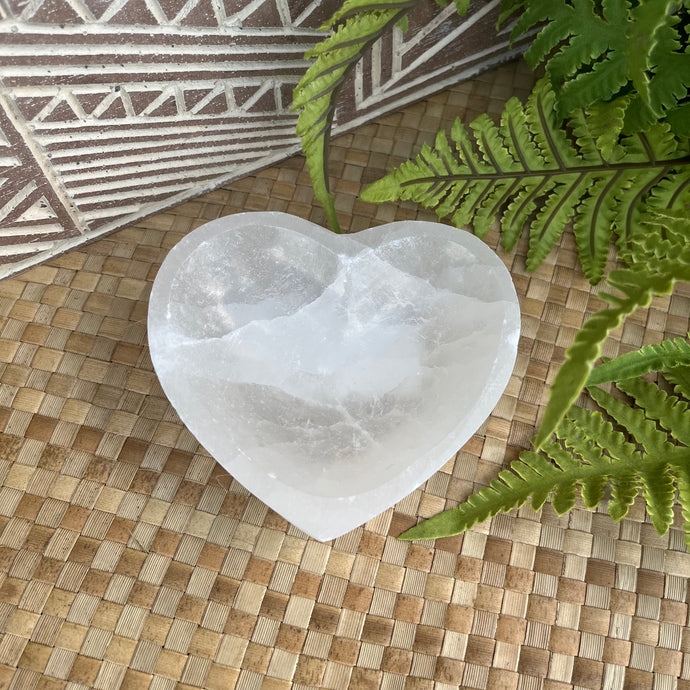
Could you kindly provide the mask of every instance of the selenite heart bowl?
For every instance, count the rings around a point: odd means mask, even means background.
[[[330,540],[358,526],[405,497],[445,464],[484,422],[504,391],[514,366],[520,329],[520,309],[510,275],[496,254],[472,234],[434,222],[400,221],[349,235],[338,235],[290,214],[240,213],[207,223],[183,238],[170,252],[159,270],[150,298],[148,333],[152,361],[165,393],[187,427],[214,458],[245,487],[290,522],[318,540]]]

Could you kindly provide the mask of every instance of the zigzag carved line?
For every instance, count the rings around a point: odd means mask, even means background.
[[[124,87],[116,92],[109,92],[89,113],[75,93],[65,90],[53,98],[37,113],[28,119],[36,132],[59,129],[89,126],[130,126],[136,123],[154,125],[170,122],[181,121],[196,117],[200,123],[206,119],[222,117],[269,116],[273,118],[290,115],[289,103],[285,104],[285,92],[291,92],[293,85],[268,81],[257,87],[242,86],[242,91],[254,91],[250,94],[243,92],[241,100],[236,94],[236,89],[220,81],[203,96],[196,95],[196,102],[186,103],[183,89],[172,85],[155,96],[155,90],[146,91],[152,97],[144,108],[139,102],[135,111],[134,92]],[[273,108],[259,102],[267,98],[273,102]],[[26,98],[17,98],[18,105],[21,109]],[[174,114],[169,113],[172,107]]]
[[[226,7],[222,0],[206,0],[207,9],[210,9],[218,27],[227,26],[240,26],[245,22],[264,5],[269,3],[276,11],[276,16],[284,27],[298,26],[307,22],[314,11],[321,3],[313,2],[293,19],[288,0],[253,0],[241,9],[228,15],[226,11]],[[139,23],[150,24],[152,20],[160,26],[183,26],[191,13],[202,4],[205,0],[189,0],[173,14],[168,14],[158,0],[143,0],[148,13],[144,16],[142,7],[138,6],[135,11],[140,17]],[[90,5],[83,0],[63,0],[64,4],[72,11],[73,17],[88,25],[107,24],[113,21],[130,3],[134,4],[136,0],[114,0],[106,7],[96,14]],[[31,0],[22,7],[20,12],[15,14],[15,18],[25,22],[31,22],[49,0]]]

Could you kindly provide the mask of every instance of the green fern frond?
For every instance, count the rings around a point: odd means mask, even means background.
[[[612,271],[607,278],[608,287],[616,290],[619,294],[601,292],[598,296],[608,302],[609,306],[590,317],[576,335],[554,380],[541,424],[532,442],[537,449],[556,429],[587,383],[595,363],[600,355],[602,345],[610,333],[621,325],[623,319],[641,308],[648,306],[654,296],[670,294],[678,281],[690,281],[690,233],[686,231],[686,220],[668,215],[657,222],[661,225],[647,225],[647,234],[635,233],[635,240],[631,244],[628,257],[631,268]],[[664,232],[673,237],[685,238],[684,242],[673,242],[664,239]],[[659,246],[664,246],[665,252],[658,256]],[[629,366],[632,357],[625,361],[624,365]],[[620,365],[616,363],[608,365],[610,369]],[[649,356],[648,350],[643,357]]]
[[[569,410],[567,417],[561,423],[556,431],[556,435],[564,444],[572,447],[575,442],[579,443],[579,451],[581,456],[591,464],[594,458],[598,458],[600,453],[590,456],[589,452],[590,444],[598,444],[601,448],[605,448],[610,455],[617,458],[625,458],[633,466],[637,465],[641,459],[640,452],[636,446],[627,439],[625,434],[615,428],[610,420],[606,418],[598,411],[587,410],[576,405]]]
[[[593,388],[588,392],[598,405],[641,447],[642,451],[621,451],[621,445],[611,441],[611,437],[596,430],[587,439],[594,448],[602,448],[615,459],[625,462],[628,467],[635,470],[653,525],[659,534],[664,534],[673,522],[674,480],[672,469],[672,461],[680,462],[679,454],[687,454],[687,440],[690,436],[690,416],[687,412],[687,402],[673,398],[669,399],[657,386],[642,379],[632,379],[617,383],[618,388],[632,397],[635,404],[629,404],[598,388]],[[566,441],[578,452],[582,452],[582,445],[572,433]],[[622,506],[616,505],[616,513],[620,513]],[[657,420],[666,431],[658,428]]]
[[[676,487],[685,521],[686,541],[690,547],[690,422],[689,399],[667,395],[656,385],[639,377],[616,383],[633,401],[629,404],[598,388],[591,389],[590,394],[602,411],[593,411],[574,405],[556,429],[557,441],[546,441],[541,452],[525,451],[487,487],[470,497],[459,506],[423,522],[399,536],[407,540],[445,537],[460,533],[500,512],[508,511],[529,503],[537,511],[549,500],[557,514],[564,514],[575,506],[578,488],[585,508],[594,509],[608,496],[608,513],[616,521],[625,517],[639,494],[643,495],[653,526],[662,536],[672,524]]]
[[[401,9],[406,0],[401,0],[394,2],[391,0],[345,0],[339,9],[321,25],[320,30],[325,31],[336,28],[338,25],[343,24],[349,19],[358,17],[370,12],[385,10],[390,10]],[[328,39],[324,39],[321,43],[317,44],[308,55],[318,52],[325,52],[333,49],[333,45],[326,43]],[[360,35],[356,40],[362,40]]]
[[[624,293],[624,299],[603,292],[600,296],[610,302],[611,306],[596,313],[587,321],[576,335],[573,343],[566,352],[566,358],[561,366],[551,387],[550,396],[541,424],[532,442],[537,449],[550,437],[583,388],[596,361],[600,355],[602,345],[610,333],[621,325],[625,317],[633,313],[639,308],[648,306],[654,294],[667,294],[671,292],[676,281],[671,277],[662,277],[637,274],[630,271],[626,281],[619,281],[617,285]],[[610,273],[609,282],[617,280],[623,271]]]
[[[598,282],[605,271],[609,247],[611,243],[611,228],[615,227],[620,208],[617,200],[623,185],[627,184],[629,178],[623,175],[617,176],[608,175],[600,177],[593,176],[588,180],[589,184],[583,197],[577,208],[577,212],[573,225],[573,231],[578,251],[579,260],[586,276]]]
[[[674,521],[673,508],[675,497],[675,484],[681,484],[687,473],[690,460],[690,451],[687,442],[690,437],[690,416],[688,412],[688,401],[669,397],[655,385],[643,379],[632,379],[616,384],[618,388],[632,397],[636,407],[632,407],[607,395],[597,388],[590,390],[599,404],[605,404],[608,412],[614,414],[617,420],[624,424],[624,428],[647,449],[644,464],[639,467],[640,482],[648,513],[657,532],[663,536]],[[686,515],[690,515],[690,503],[686,494],[679,496],[682,508]],[[690,546],[690,532],[686,536],[686,541]],[[656,427],[656,420],[666,432]]]
[[[621,521],[627,514],[629,510],[633,505],[639,493],[640,487],[640,481],[637,473],[630,469],[623,468],[619,476],[611,480],[610,485],[610,496],[608,506],[608,512],[611,518],[615,522]]]
[[[685,365],[690,365],[690,343],[682,338],[663,341],[662,343],[646,345],[638,350],[630,352],[596,367],[590,374],[586,382],[587,386],[597,385],[612,381],[620,381],[630,378],[642,376],[652,371],[663,372],[674,367]]]
[[[651,55],[657,47],[659,31],[664,24],[671,9],[671,2],[656,2],[643,2],[630,10],[630,16],[633,20],[627,31],[624,55],[627,65],[627,72],[633,86],[644,102],[649,103],[650,99],[650,84],[649,73],[653,66]]]
[[[645,211],[641,215],[641,221],[638,234],[638,238],[642,235],[647,227],[651,226],[662,229],[662,238],[678,245],[685,244],[690,233],[690,214],[687,209],[690,204],[690,175],[679,173],[673,173],[653,187],[648,197]],[[657,244],[656,251],[657,256],[669,255],[668,252],[672,250]]]
[[[501,9],[496,25],[497,30],[499,30],[502,24],[512,17],[522,9],[524,5],[524,0],[501,0]]]
[[[560,490],[562,496],[561,503],[567,510],[574,504],[575,483],[581,469],[573,467],[569,470],[560,469],[541,455],[526,450],[519,459],[511,464],[511,471],[504,470],[485,488],[471,496],[457,508],[440,514],[414,527],[400,535],[401,540],[416,540],[452,536],[468,529],[478,522],[482,522],[500,512],[505,512],[524,505],[532,495],[536,497],[531,506],[536,509],[540,508],[554,490]]]
[[[503,246],[510,251],[527,223],[529,235],[527,270],[534,270],[556,244],[566,224],[572,219],[581,265],[592,284],[601,280],[614,231],[622,238],[630,237],[651,198],[655,208],[680,208],[685,202],[690,174],[690,158],[685,142],[675,139],[663,124],[647,132],[625,137],[607,155],[598,147],[581,110],[569,119],[576,140],[572,142],[561,128],[553,110],[554,94],[545,78],[536,85],[524,108],[517,99],[510,99],[497,126],[484,114],[465,127],[457,119],[450,131],[453,149],[444,132],[437,135],[433,148],[426,144],[416,158],[408,161],[362,191],[361,198],[371,202],[411,200],[435,210],[440,219],[450,216],[457,227],[472,223],[475,233],[482,237],[497,218],[501,223]]]
[[[348,75],[370,46],[402,20],[420,0],[348,0],[338,12],[324,25],[324,29],[336,26],[336,30],[305,55],[316,58],[296,87],[293,94],[293,110],[300,110],[296,131],[302,139],[302,146],[310,172],[315,197],[324,207],[329,225],[336,232],[340,231],[334,200],[330,192],[328,177],[328,151],[338,95]]]
[[[577,109],[617,100],[630,94],[625,106],[624,130],[628,132],[645,130],[677,109],[686,107],[690,75],[690,56],[681,39],[679,27],[688,25],[688,4],[675,0],[649,0],[632,4],[624,0],[523,0],[517,3],[505,1],[511,12],[503,11],[506,16],[518,10],[523,10],[511,33],[512,40],[540,26],[539,32],[524,56],[533,69],[543,62],[557,96],[558,115],[561,119]]]

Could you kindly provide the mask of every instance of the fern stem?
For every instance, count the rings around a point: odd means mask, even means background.
[[[681,196],[690,186],[690,175],[681,183],[670,198],[666,208],[672,208]]]
[[[556,159],[561,173],[566,171],[567,167],[560,155],[558,146],[554,140],[551,132],[549,120],[544,111],[543,107],[543,103],[540,98],[537,102],[537,111],[542,127],[542,129],[548,141],[549,147]]]
[[[533,177],[552,177],[574,172],[583,173],[596,173],[642,169],[648,170],[654,167],[644,162],[629,163],[583,166],[568,170],[562,169],[542,170],[537,173],[529,170],[514,172],[510,171],[510,176],[522,179]],[[451,182],[481,179],[496,180],[505,179],[506,172],[490,173],[480,173],[476,172],[468,174],[454,174],[417,177],[413,179],[401,181],[400,186],[410,186],[438,180]],[[647,191],[674,168],[680,165],[690,165],[690,155],[681,158],[665,161],[663,166],[659,165],[661,172],[655,180],[644,188],[643,193]]]
[[[644,148],[651,163],[653,164],[657,163],[655,154],[653,148],[650,143],[644,132],[638,132],[638,136]]]
[[[347,58],[324,69],[314,75],[313,81],[315,81],[341,69],[348,67],[352,61],[352,58]],[[319,92],[305,102],[311,102],[317,100],[321,97],[328,94],[334,90],[334,85],[343,81],[342,77],[332,84],[329,83],[328,87]]]
[[[593,258],[596,254],[596,244],[595,240],[596,232],[596,220],[606,198],[609,192],[614,186],[616,182],[621,176],[622,172],[618,170],[611,178],[599,195],[595,204],[595,209],[591,219],[588,236],[589,236],[589,241],[590,253]]]
[[[519,159],[521,165],[524,170],[530,171],[530,168],[523,152],[519,144],[518,134],[515,129],[514,123],[512,119],[509,119],[508,123],[510,134],[512,139],[515,143],[515,150]]]
[[[586,177],[586,173],[580,173],[576,182],[569,186],[567,192],[563,195],[561,197],[559,205],[554,208],[549,216],[542,225],[539,235],[539,242],[543,239],[545,235],[550,229],[551,224],[561,208],[567,200],[578,188],[581,183]]]
[[[481,134],[482,141],[484,144],[484,152],[487,159],[491,166],[495,169],[500,169],[500,166],[494,155],[490,142],[487,141],[484,130]]]
[[[629,204],[626,215],[626,221],[622,228],[627,228],[632,227],[633,221],[632,216],[637,206],[637,201],[645,195],[657,184],[662,180],[669,171],[669,169],[665,168],[652,180],[649,183],[639,190]]]
[[[326,77],[341,69],[341,74],[317,94],[302,102],[295,98],[296,106],[302,108],[298,121],[298,132],[303,128],[302,145],[310,172],[316,198],[324,208],[329,226],[336,234],[341,232],[330,187],[328,168],[328,160],[329,146],[335,113],[335,104],[348,75],[370,47],[393,26],[397,24],[420,0],[409,0],[385,6],[383,10],[374,10],[368,14],[375,14],[384,22],[375,29],[351,39],[329,45],[327,39],[319,45],[327,45],[326,49],[315,53],[310,51],[311,55],[317,54],[315,66],[326,56],[355,45],[358,51],[350,56],[344,58],[336,64],[321,69],[317,76]],[[315,71],[309,70],[295,89],[295,94],[316,80]],[[313,110],[322,107],[317,103],[323,98],[328,99],[324,109],[311,123],[309,119],[314,115]],[[367,14],[358,8],[356,15]]]

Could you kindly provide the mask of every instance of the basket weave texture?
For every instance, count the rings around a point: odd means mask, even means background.
[[[690,560],[678,521],[663,539],[655,533],[639,501],[622,523],[580,508],[560,519],[548,505],[538,514],[527,508],[491,520],[458,537],[410,544],[394,538],[404,529],[454,504],[486,484],[528,444],[546,399],[546,389],[582,321],[603,304],[577,268],[573,239],[568,233],[535,273],[525,273],[525,241],[511,255],[497,249],[511,272],[522,304],[523,330],[514,375],[494,412],[468,443],[419,489],[362,527],[328,544],[311,540],[247,492],[202,449],[168,404],[152,368],[146,341],[147,300],[152,281],[168,250],[189,231],[212,218],[249,209],[286,211],[322,223],[301,157],[294,158],[0,283],[0,688],[18,690],[229,690],[285,690],[292,688],[445,690],[459,687],[497,690],[589,688],[690,689],[690,631],[688,624]],[[497,113],[510,95],[526,96],[533,79],[521,63],[511,63],[336,140],[331,157],[339,213],[351,231],[394,220],[431,217],[411,204],[373,206],[357,200],[358,189],[414,150],[458,113],[467,121],[481,112]],[[688,332],[690,292],[686,287],[630,318],[605,346],[607,357]],[[497,232],[485,239],[496,249]]]

